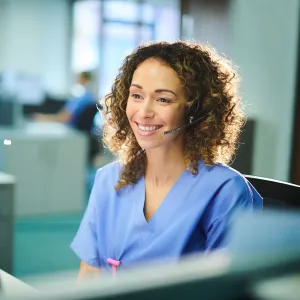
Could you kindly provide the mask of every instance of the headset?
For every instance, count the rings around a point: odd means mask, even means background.
[[[203,111],[205,110],[200,109],[200,105],[199,101],[196,101],[196,103],[193,103],[189,108],[187,115],[187,123],[186,124],[171,130],[166,131],[165,130],[163,134],[165,135],[180,131],[181,130],[188,127],[193,125],[197,123],[206,118],[207,114]]]

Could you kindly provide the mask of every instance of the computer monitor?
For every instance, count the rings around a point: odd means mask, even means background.
[[[42,81],[40,77],[35,75],[27,74],[20,73],[13,70],[4,70],[0,75],[1,80],[0,81],[0,95],[2,94],[4,95],[2,101],[6,101],[13,100],[22,105],[24,104],[31,105],[39,105],[44,101],[45,97],[45,91],[43,87]],[[5,99],[5,98],[9,95],[9,99]]]
[[[85,300],[108,299],[129,300],[141,299],[145,300],[162,299],[200,299],[211,300],[220,299],[224,300],[231,299],[249,299],[249,291],[254,284],[261,280],[300,271],[300,234],[288,234],[292,231],[297,233],[300,226],[300,214],[269,212],[254,217],[247,214],[241,215],[235,223],[231,242],[227,250],[220,250],[207,255],[199,255],[187,257],[179,263],[170,263],[158,264],[125,272],[120,272],[118,278],[104,277],[99,279],[78,284],[74,281],[62,280],[50,281],[41,288],[41,294],[22,295],[22,299],[62,299],[71,300],[80,299]],[[247,245],[251,245],[251,249],[247,249]],[[263,225],[264,229],[258,230]]]
[[[0,126],[4,126],[9,127],[17,126],[23,121],[23,117],[22,106],[26,104],[27,105],[39,105],[44,101],[45,97],[45,92],[42,86],[41,80],[36,76],[25,74],[20,74],[16,72],[12,71],[3,71],[0,75]]]

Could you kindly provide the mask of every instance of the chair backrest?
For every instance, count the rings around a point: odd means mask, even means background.
[[[77,119],[76,120],[73,124],[74,128],[87,134],[89,141],[88,159],[89,159],[90,163],[96,155],[99,154],[103,152],[103,146],[100,137],[93,134],[92,131],[94,124],[94,119],[96,114],[98,110],[97,109],[96,104],[92,103],[94,104],[89,104],[82,108],[78,115]]]
[[[96,104],[89,104],[87,105],[81,109],[75,122],[73,125],[77,130],[84,131],[90,133],[92,129],[95,115],[96,115],[97,111],[97,109]]]
[[[264,202],[264,208],[271,208],[294,209],[300,209],[300,186],[293,184],[281,181],[270,179],[268,178],[252,176],[248,175],[244,175],[245,177],[254,187],[263,198]]]

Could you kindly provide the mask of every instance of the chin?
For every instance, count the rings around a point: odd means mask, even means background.
[[[163,145],[161,143],[153,142],[149,141],[149,142],[142,141],[138,141],[138,143],[142,149],[147,150],[151,150],[159,147]]]

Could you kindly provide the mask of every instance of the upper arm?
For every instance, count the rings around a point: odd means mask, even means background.
[[[206,243],[206,250],[210,250],[226,246],[227,242],[227,235],[229,227],[234,216],[238,211],[245,210],[253,211],[253,195],[249,187],[242,176],[237,176],[227,181],[219,190],[212,201],[207,213],[205,221]]]
[[[78,230],[76,235],[71,245],[71,248],[80,259],[88,265],[96,268],[100,268],[100,264],[98,250],[98,232],[97,228],[98,222],[97,223],[98,218],[99,204],[98,191],[99,179],[100,175],[98,170],[95,178],[95,182],[92,190],[88,205],[85,212]]]
[[[101,269],[99,268],[94,267],[87,264],[83,261],[81,261],[80,266],[78,277],[79,279],[88,277],[92,277],[99,276],[101,273]]]

